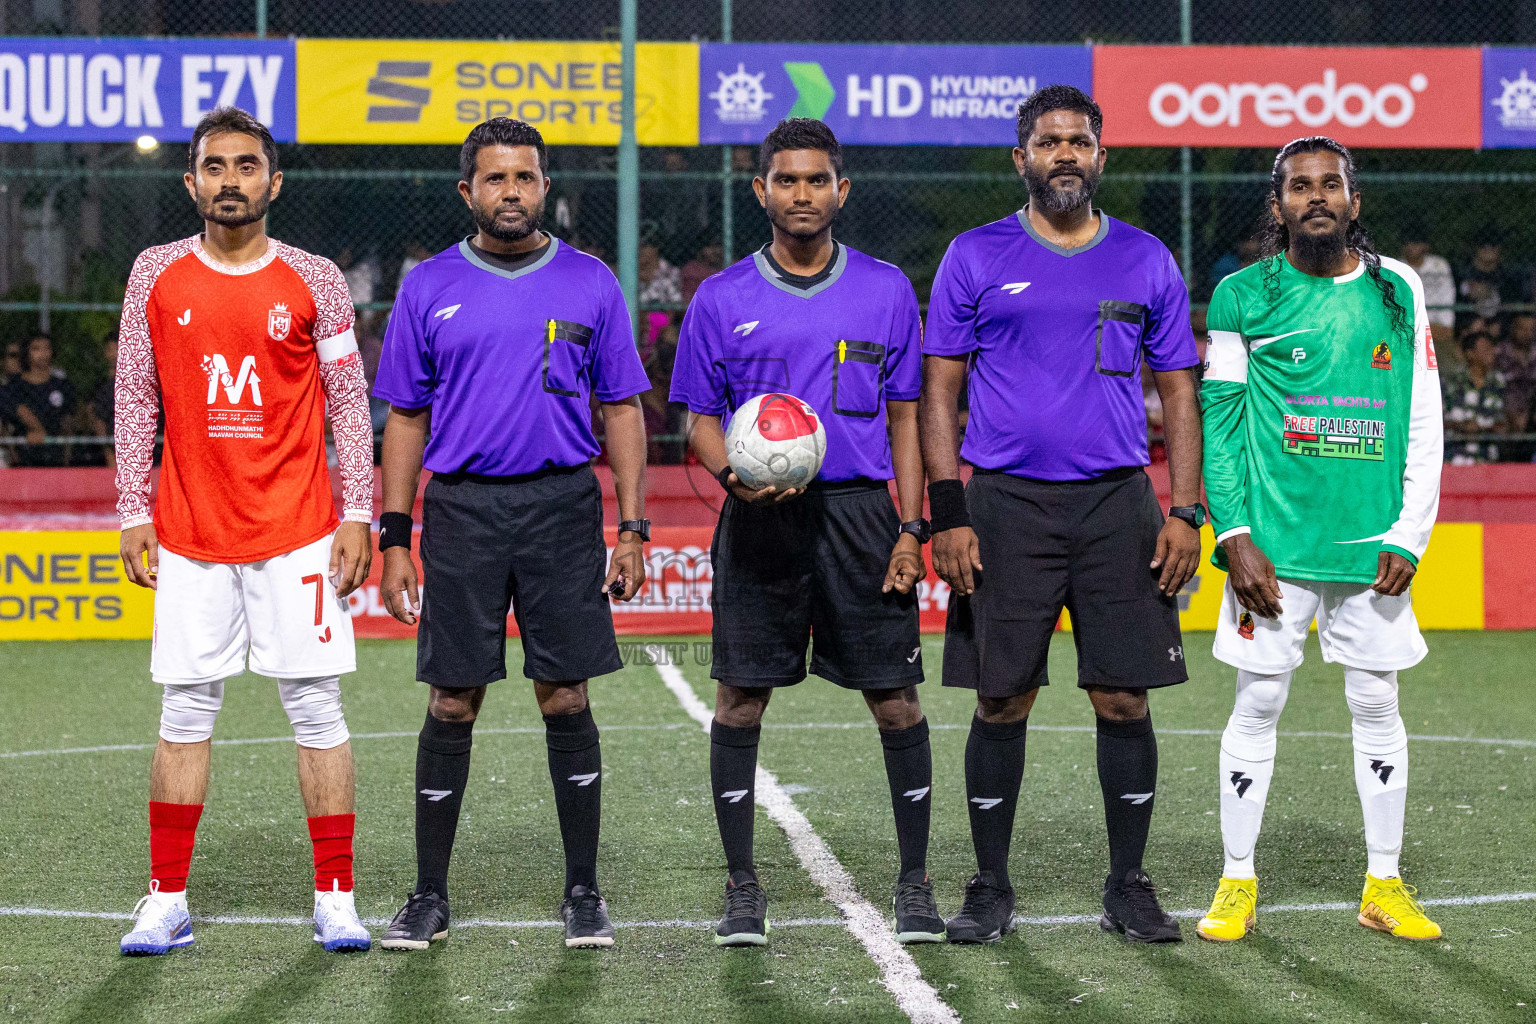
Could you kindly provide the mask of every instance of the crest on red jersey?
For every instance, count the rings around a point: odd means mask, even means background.
[[[269,337],[275,341],[281,341],[286,339],[292,326],[292,315],[284,303],[276,303],[269,312],[268,319],[268,328]]]

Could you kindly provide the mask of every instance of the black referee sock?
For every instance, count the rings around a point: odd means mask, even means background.
[[[1149,716],[1131,721],[1097,720],[1097,766],[1103,794],[1110,855],[1110,878],[1118,882],[1130,871],[1141,867],[1154,805],[1158,762],[1156,738]]]
[[[565,892],[568,896],[574,885],[596,888],[596,867],[599,838],[602,770],[599,732],[588,706],[573,715],[544,715],[549,765],[566,861]]]
[[[973,716],[965,753],[965,771],[970,823],[979,872],[992,872],[999,887],[1009,887],[1008,858],[1017,801],[1025,763],[1027,718],[1011,723],[992,723]]]
[[[740,871],[755,872],[753,849],[755,804],[755,774],[761,726],[733,727],[715,720],[711,722],[710,769],[714,806],[729,873]]]
[[[429,712],[419,736],[415,779],[416,797],[417,892],[434,891],[446,898],[448,894],[447,875],[463,797],[469,774],[473,721],[453,722],[436,719]]]
[[[926,856],[929,842],[931,806],[932,763],[928,724],[925,718],[905,729],[880,732],[892,803],[900,854],[900,878],[905,881],[922,881],[926,875]]]

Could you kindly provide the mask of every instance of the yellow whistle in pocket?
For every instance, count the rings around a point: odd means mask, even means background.
[[[838,360],[839,364],[845,362],[846,358],[846,341],[838,341]]]

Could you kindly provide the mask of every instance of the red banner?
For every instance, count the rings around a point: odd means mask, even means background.
[[[1094,49],[1094,97],[1104,110],[1104,143],[1125,146],[1279,146],[1304,135],[1329,135],[1350,146],[1397,148],[1478,148],[1481,143],[1481,52],[1474,48],[1370,48],[1179,46],[1101,46]]]
[[[647,584],[630,603],[612,602],[616,632],[621,634],[640,635],[708,634],[711,628],[710,593],[713,579],[709,553],[713,529],[706,527],[655,527],[647,547]],[[375,555],[367,583],[348,598],[356,636],[375,638],[414,638],[417,628],[400,623],[388,613],[379,592],[383,558]],[[930,571],[919,587],[920,624],[924,632],[942,632],[949,588]],[[512,614],[507,618],[507,634],[518,635]],[[606,532],[610,549],[616,538],[616,529],[610,526]],[[412,556],[420,573],[419,544],[413,545]],[[421,579],[422,590],[430,586],[430,580]]]

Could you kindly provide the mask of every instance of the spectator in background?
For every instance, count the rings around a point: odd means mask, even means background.
[[[1437,347],[1437,354],[1444,353],[1441,358],[1449,356],[1454,366],[1460,362],[1459,346],[1454,345],[1455,312],[1450,308],[1436,309],[1437,306],[1449,307],[1456,302],[1456,288],[1451,266],[1444,256],[1432,253],[1427,231],[1421,222],[1412,222],[1404,228],[1401,258],[1418,273],[1423,285],[1433,339]]]
[[[87,427],[94,436],[112,439],[115,427],[115,374],[118,352],[118,332],[114,330],[107,334],[102,343],[106,373],[98,385],[91,401],[84,411]],[[109,440],[103,447],[105,463],[108,467],[116,468],[115,445]]]
[[[1487,331],[1478,329],[1465,331],[1460,343],[1467,365],[1444,376],[1443,387],[1447,441],[1447,461],[1457,465],[1469,465],[1497,461],[1500,455],[1497,441],[1463,440],[1468,435],[1506,433],[1505,378],[1495,367],[1497,352],[1493,338]]]
[[[355,307],[374,303],[381,274],[377,260],[370,256],[361,260],[356,259],[351,246],[343,248],[337,263],[347,284],[351,299]],[[376,316],[375,311],[358,309],[355,320],[358,335],[371,329]]]
[[[400,268],[397,281],[397,289],[404,281],[409,272],[432,255],[419,241],[413,241],[407,244]]]
[[[705,246],[680,269],[682,301],[688,303],[704,280],[723,269],[723,246],[717,242]]]
[[[0,436],[13,436],[22,432],[23,428],[15,415],[15,404],[11,396],[10,383],[20,375],[23,369],[22,346],[17,340],[4,345],[3,355],[0,359]],[[0,449],[0,466],[16,465],[15,450],[8,446]]]
[[[648,464],[679,464],[683,461],[686,444],[684,440],[657,440],[662,435],[682,436],[687,408],[683,404],[669,402],[679,329],[677,325],[668,323],[659,333],[655,347],[645,365],[648,377],[652,385],[651,390],[640,395],[649,445]]]
[[[1519,301],[1521,297],[1518,283],[1503,264],[1501,244],[1494,240],[1485,240],[1476,247],[1472,261],[1461,276],[1459,290],[1461,300],[1476,307],[1471,314],[1463,314],[1460,319],[1465,324],[1475,317],[1491,321],[1499,317],[1502,303]]]
[[[639,245],[637,257],[638,300],[642,304],[677,304],[683,301],[680,271],[661,256],[658,246],[648,242]]]
[[[1240,240],[1232,250],[1218,258],[1211,271],[1211,283],[1212,287],[1226,277],[1256,262],[1259,258],[1261,251],[1260,243],[1257,237],[1250,236]]]
[[[1508,330],[1505,337],[1498,345],[1494,367],[1506,377],[1506,415],[1511,433],[1524,433],[1530,430],[1533,399],[1536,395],[1536,315],[1529,313],[1519,313],[1510,318]]]
[[[10,402],[14,404],[15,415],[22,425],[29,444],[19,451],[21,465],[63,465],[64,449],[60,446],[43,446],[44,438],[66,436],[73,421],[77,405],[75,387],[53,363],[53,345],[50,336],[40,333],[31,338],[26,347],[22,372],[8,384]]]

